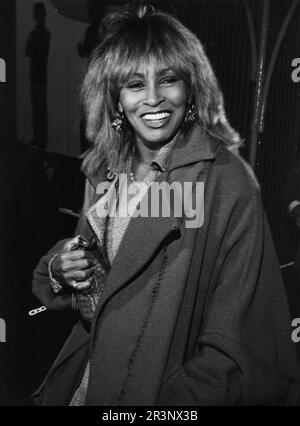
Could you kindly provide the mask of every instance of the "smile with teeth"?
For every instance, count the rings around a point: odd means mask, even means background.
[[[149,121],[159,121],[167,118],[170,117],[171,114],[168,112],[161,112],[159,113],[148,113],[144,115],[143,114],[143,119]]]

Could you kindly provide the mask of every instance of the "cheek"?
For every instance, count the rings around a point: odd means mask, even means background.
[[[185,109],[187,105],[188,99],[188,94],[186,89],[182,87],[180,87],[175,90],[177,91],[173,91],[172,96],[171,94],[170,99],[174,105],[175,106],[179,108]]]
[[[119,109],[121,105],[121,107],[126,115],[134,112],[136,108],[137,101],[136,96],[133,95],[126,92],[124,93],[120,92]]]

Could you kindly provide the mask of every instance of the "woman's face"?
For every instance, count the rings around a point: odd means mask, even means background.
[[[159,68],[152,64],[144,64],[139,67],[136,72],[123,86],[120,93],[120,98],[118,106],[120,112],[124,112],[135,133],[137,141],[148,145],[162,144],[168,142],[177,132],[184,118],[188,100],[188,92],[186,84],[176,74],[173,70],[165,68]]]

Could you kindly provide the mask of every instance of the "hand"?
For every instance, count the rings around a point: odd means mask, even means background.
[[[51,267],[52,276],[61,284],[65,286],[68,286],[74,289],[74,283],[77,282],[76,290],[85,290],[91,286],[91,280],[88,279],[94,274],[94,267],[96,264],[96,260],[90,252],[81,249],[79,250],[69,251],[70,241],[68,241],[64,246],[62,252],[55,256],[52,262]]]

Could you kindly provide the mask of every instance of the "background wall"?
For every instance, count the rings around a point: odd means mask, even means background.
[[[47,10],[46,26],[51,34],[51,38],[48,63],[48,151],[62,153],[71,156],[77,156],[80,152],[80,114],[79,91],[86,64],[86,59],[80,57],[77,51],[77,43],[83,39],[87,24],[63,17],[57,12],[51,2],[44,0],[43,2]],[[30,142],[33,137],[31,107],[29,71],[30,59],[25,56],[25,47],[29,34],[34,26],[34,21],[32,16],[34,0],[16,0],[16,62],[17,76],[16,80],[17,88],[17,138],[26,143]]]
[[[14,1],[0,0],[0,58],[4,58],[6,65],[6,82],[0,82],[0,137],[6,138],[9,134],[12,138],[15,137],[16,117],[16,93],[15,82],[16,78],[15,59],[15,34],[16,30],[15,23],[15,6]]]

